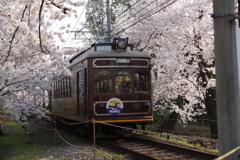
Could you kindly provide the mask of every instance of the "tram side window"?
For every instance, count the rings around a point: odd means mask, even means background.
[[[64,98],[71,97],[72,95],[72,89],[71,78],[69,77],[65,77],[67,78],[64,78],[58,81],[53,84],[54,88],[53,89],[54,97],[55,99],[60,98]]]
[[[149,73],[150,72],[146,71],[138,70],[140,71],[136,71],[134,74],[134,79],[135,89],[135,93],[149,93]]]
[[[132,93],[133,89],[132,91],[132,82],[131,71],[123,71],[119,70],[121,71],[117,71],[115,77],[116,77],[115,80],[115,93]]]
[[[110,70],[95,70],[94,75],[94,93],[97,94],[108,93],[112,93],[112,74]]]
[[[66,94],[67,92],[66,96],[68,97],[71,97],[72,95],[72,88],[71,77],[67,77],[66,80],[66,84],[67,88],[66,86]]]

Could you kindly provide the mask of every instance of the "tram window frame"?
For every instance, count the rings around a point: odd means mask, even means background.
[[[93,75],[94,79],[93,77],[94,89],[94,94],[98,95],[101,94],[112,94],[113,92],[113,71],[108,69],[96,69],[93,71]],[[101,75],[99,73],[103,72],[103,71],[108,72],[106,76],[106,72],[104,76],[104,73]],[[103,78],[99,77],[102,76]]]
[[[62,97],[65,98],[66,97],[65,94],[66,93],[65,88],[66,90],[65,83],[65,78],[63,78],[62,81]]]
[[[106,68],[102,69],[94,69],[93,74],[93,81],[94,87],[93,85],[94,95],[117,94],[138,94],[149,94],[151,93],[150,89],[151,89],[150,83],[151,85],[151,74],[150,70],[146,69],[109,69]],[[104,92],[96,91],[98,87],[96,85],[96,78],[95,73],[101,71],[106,71],[110,72],[110,75],[112,75],[112,79],[111,84],[112,85],[111,92]],[[117,86],[119,87],[119,85],[123,85],[122,87],[124,87],[125,86],[122,84],[117,85],[116,80],[118,71],[119,72],[129,72],[130,78],[129,86],[125,88],[121,88],[122,91],[118,91]],[[138,83],[139,83],[140,83],[140,79],[136,79],[136,74],[145,74],[145,80],[141,86],[141,88],[137,88]],[[135,81],[139,81],[137,84],[137,82]]]
[[[60,84],[58,80],[57,83],[57,98],[60,98],[60,86],[59,88]]]
[[[123,69],[121,70],[116,70],[114,76],[114,80],[115,94],[134,93],[133,92],[133,83],[132,83],[133,81],[132,70],[129,70]]]
[[[68,91],[68,97],[72,97],[72,81],[71,77],[68,77],[68,86],[69,84]]]
[[[134,93],[139,94],[137,93],[149,94],[150,92],[150,71],[148,70],[135,70],[133,74],[134,88]],[[146,73],[143,73],[144,72]]]
[[[84,94],[85,87],[84,89],[85,85],[84,87],[84,77],[85,79],[83,70],[79,70],[81,71],[77,72],[78,81],[77,85],[78,83],[78,91],[80,95],[80,98],[83,98]]]
[[[62,79],[55,82],[54,82],[53,86],[54,84],[53,91],[54,95],[54,99],[65,98],[73,97],[72,96],[72,81],[71,77],[66,77]]]

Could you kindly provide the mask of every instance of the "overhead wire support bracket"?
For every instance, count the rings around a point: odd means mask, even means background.
[[[88,1],[88,3],[108,3],[106,2],[94,1]]]
[[[231,23],[233,22],[237,19],[240,19],[240,17],[238,13],[234,13],[227,12],[223,13],[220,13],[214,14],[213,13],[211,17],[214,19],[216,18],[227,17],[234,17],[228,21]]]
[[[220,13],[212,14],[212,16],[210,17],[214,18],[227,17],[227,16],[236,17],[237,14],[235,13],[225,12],[227,13]]]
[[[96,31],[83,31],[79,30],[77,31],[71,31],[69,32],[77,33],[81,32],[82,33],[96,33]]]

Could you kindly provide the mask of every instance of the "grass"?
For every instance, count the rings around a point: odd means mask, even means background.
[[[218,149],[214,149],[206,148],[202,146],[201,145],[200,143],[192,144],[188,143],[188,141],[187,140],[183,140],[174,138],[170,138],[170,141],[175,142],[186,145],[186,146],[198,148],[198,149],[207,151],[215,153],[218,153],[219,152]]]
[[[168,141],[181,144],[189,147],[193,147],[197,148],[201,150],[209,151],[210,152],[217,153],[219,152],[218,149],[214,149],[206,148],[202,146],[201,145],[200,143],[192,144],[188,143],[188,140],[183,138],[171,137],[170,135],[170,139]],[[161,135],[163,134],[157,134],[159,135],[154,135],[153,137],[164,140],[166,140],[166,136]]]
[[[103,155],[108,156],[106,157],[110,157],[114,159],[124,159],[129,157],[129,155],[127,154],[114,154],[107,152],[109,151],[99,150],[99,152]]]
[[[209,126],[205,124],[206,125],[201,124],[204,122],[202,121],[195,123],[193,122],[189,124],[183,125],[181,121],[178,121],[178,122],[171,131],[172,133],[168,136],[170,137],[169,141],[175,142],[189,147],[194,147],[203,150],[216,153],[220,152],[216,149],[206,148],[199,143],[193,144],[188,142],[187,137],[195,135],[197,137],[201,137],[204,132],[205,138],[210,138],[210,130]],[[161,126],[160,122],[156,123],[154,123],[150,126],[148,126],[151,131],[159,133],[159,126]],[[154,135],[154,137],[166,140],[167,138],[167,134],[166,132],[164,133],[165,132]],[[203,130],[203,125],[204,127],[204,129]],[[184,137],[186,138],[181,138]]]
[[[26,134],[21,124],[13,122],[5,122],[4,126],[2,129],[3,131],[6,135],[0,137],[0,160],[36,160],[38,159],[37,155],[44,153],[45,150],[49,147],[53,145],[54,134],[45,130],[35,127],[29,124],[25,126],[27,126],[27,131],[31,133],[33,133],[33,135],[29,134]]]
[[[68,145],[58,138],[54,131],[49,131],[44,128],[40,128],[35,126],[36,125],[30,124],[26,125],[27,127],[27,131],[31,133],[33,133],[33,137],[31,134],[26,134],[26,133],[22,127],[22,124],[17,123],[13,122],[4,122],[4,124],[2,128],[3,131],[6,135],[0,137],[0,160],[39,160],[42,158],[46,159],[44,160],[52,159],[51,157],[43,157],[45,152],[48,150],[52,150],[53,148],[57,148],[63,146],[68,146]],[[106,151],[101,151],[100,153],[104,155],[109,156],[115,159],[123,159],[127,157],[128,157],[128,155],[122,154],[115,154],[109,153]],[[53,159],[57,160],[65,160],[69,159],[69,157],[63,158],[56,158],[56,157]],[[86,157],[82,157],[83,160],[88,159],[87,157],[92,155],[86,155]]]

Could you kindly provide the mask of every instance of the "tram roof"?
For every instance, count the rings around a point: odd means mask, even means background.
[[[117,57],[124,58],[143,58],[150,59],[151,57],[147,53],[136,51],[125,51],[121,52],[110,50],[103,50],[101,51],[87,52],[83,54],[79,57],[77,58],[73,61],[71,61],[70,65],[67,67],[69,68],[85,60],[85,59],[92,58],[119,58]]]

